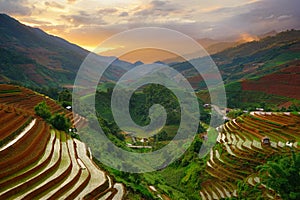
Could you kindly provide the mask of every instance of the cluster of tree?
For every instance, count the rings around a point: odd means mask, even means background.
[[[166,188],[171,188],[164,192],[172,197],[172,199],[179,199],[177,191],[184,191],[184,195],[189,199],[198,199],[200,194],[193,192],[199,190],[202,180],[199,176],[200,174],[204,174],[206,160],[200,159],[198,155],[202,145],[202,139],[197,135],[189,148],[183,156],[165,169],[170,171],[170,178],[173,174],[172,183],[177,182],[171,187],[170,186],[169,180],[165,180],[155,171],[152,180],[157,179],[154,184],[151,181],[151,185],[166,185]],[[150,122],[148,118],[150,107],[154,104],[159,104],[163,106],[167,113],[167,125],[180,125],[181,115],[180,106],[174,94],[166,88],[162,86],[152,84],[144,87],[134,93],[130,100],[130,113],[133,120],[140,125],[146,125]],[[112,89],[108,89],[107,91],[97,91],[95,100],[96,106],[97,117],[92,115],[87,116],[90,127],[96,126],[100,125],[105,134],[111,139],[110,136],[117,138],[120,131],[113,119],[110,106]],[[126,184],[126,187],[133,191],[140,194],[147,199],[155,199],[149,195],[149,190],[143,190],[142,187],[146,188],[150,183],[145,179],[143,174],[130,174],[108,169],[113,174],[117,180]],[[168,141],[171,137],[167,131],[163,129],[163,130],[154,136],[159,141]],[[210,115],[207,111],[203,109],[203,102],[199,102],[199,106],[201,117],[206,123],[209,122]],[[199,124],[197,133],[201,133],[206,131],[204,127]],[[163,170],[158,173],[164,173]],[[114,141],[114,145],[118,145]],[[117,100],[122,102],[122,99]],[[178,179],[179,176],[183,178]]]
[[[71,106],[72,104],[72,94],[69,90],[66,89],[62,90],[62,91],[58,93],[58,100],[62,105],[64,107]]]
[[[263,184],[272,189],[278,193],[282,199],[300,199],[300,152],[296,153],[292,152],[292,156],[284,156],[277,158],[276,157],[273,161],[269,161],[265,164],[257,167],[259,171],[259,176],[261,180],[261,183],[258,183],[255,187],[251,186],[245,181],[239,181],[237,190],[238,194],[238,198],[233,199],[262,199],[263,192],[260,186]]]
[[[163,130],[157,134],[153,136],[154,139],[160,141],[166,141],[168,139],[168,135],[166,131],[164,130]]]
[[[159,104],[163,106],[167,113],[167,118],[166,125],[179,125],[181,118],[181,109],[177,98],[172,91],[161,85],[156,84],[152,84],[144,87],[135,92],[131,97],[130,102],[129,108],[131,116],[133,121],[141,126],[144,126],[150,123],[149,113],[149,109],[155,104]],[[88,117],[90,126],[91,125],[99,126],[99,122],[102,129],[105,133],[110,134],[110,133],[123,140],[124,136],[122,134],[118,134],[120,131],[113,118],[110,106],[112,92],[112,88],[108,88],[106,91],[102,90],[97,91],[96,96],[96,104],[97,118],[90,115]],[[210,118],[210,114],[203,107],[203,103],[198,99],[200,114],[200,120],[205,123],[209,123]],[[159,141],[165,141],[170,139],[166,131],[163,130],[154,137]],[[197,133],[201,133],[205,132],[205,128],[199,124]],[[127,91],[123,91],[125,96]],[[122,98],[118,101],[122,102]]]
[[[31,87],[33,86],[29,87],[31,89],[39,93],[44,94],[52,98],[53,99],[57,99],[58,97],[59,92],[63,89],[62,88],[56,87]]]
[[[286,112],[299,112],[300,110],[300,106],[295,105],[297,104],[293,104],[291,105],[287,108],[283,107],[280,108],[279,111]]]
[[[89,127],[91,127],[97,130],[97,128],[95,128],[100,126],[103,132],[107,135],[112,135],[119,139],[119,140],[123,141],[125,140],[125,136],[119,132],[121,131],[118,126],[114,121],[109,121],[105,119],[100,116],[97,117],[91,114],[87,116],[87,118],[89,121]]]
[[[167,113],[167,118],[166,125],[176,125],[180,124],[181,116],[181,110],[180,105],[177,98],[173,92],[167,88],[161,85],[157,84],[152,84],[143,88],[142,93],[136,93],[132,96],[130,104],[130,110],[132,118],[143,125],[149,124],[150,120],[148,116],[150,107],[155,104],[159,104],[163,106]],[[203,109],[203,103],[199,98],[198,100],[200,115],[200,120],[206,123],[209,123],[210,117],[209,113]]]
[[[165,87],[161,85],[156,84],[152,84],[143,88],[142,93],[136,93],[132,96],[130,104],[130,110],[132,118],[142,125],[146,125],[150,122],[149,113],[149,109],[155,104],[159,104],[163,106],[167,113],[167,118],[166,125],[175,125],[180,123],[180,119],[181,113],[180,106],[176,97],[170,90]]]
[[[260,174],[262,181],[262,183],[273,189],[284,199],[300,199],[300,181],[299,183],[300,177],[300,152],[296,153],[292,152],[292,156],[285,156],[275,161],[271,161],[264,165],[260,167]]]
[[[59,130],[68,131],[68,130],[71,126],[71,124],[70,119],[66,118],[65,115],[58,113],[56,113],[52,115],[50,109],[47,105],[45,101],[43,101],[35,106],[34,109],[36,114],[41,117],[46,121],[52,125],[54,127]]]

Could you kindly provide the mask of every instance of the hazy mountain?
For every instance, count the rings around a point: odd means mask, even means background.
[[[288,107],[294,102],[299,102],[300,97],[299,90],[300,60],[300,30],[292,30],[279,33],[273,36],[267,36],[262,39],[242,44],[225,50],[211,56],[218,67],[224,81],[225,85],[228,107],[249,108],[253,108],[261,106],[270,108],[274,108],[283,106]],[[210,102],[210,97],[206,88],[206,84],[201,75],[198,74],[188,62],[183,62],[171,66],[186,76],[193,87],[199,90],[198,95],[201,99],[208,103]],[[209,60],[205,57],[192,60],[199,63],[205,68],[205,62]],[[214,79],[214,73],[208,70],[202,73]]]
[[[235,47],[230,48],[211,56],[211,57],[219,68],[223,78],[226,83],[258,76],[270,74],[282,69],[285,65],[282,64],[290,65],[289,63],[300,59],[300,31],[296,30],[292,30],[279,33],[274,36],[270,36],[260,40],[241,44]],[[193,86],[197,88],[205,86],[201,80],[202,79],[199,75],[188,62],[183,62],[171,65],[176,69],[187,76],[196,81]],[[196,61],[203,63],[207,58],[197,58]]]
[[[270,31],[261,35],[257,36],[261,39],[271,36],[274,36],[279,33],[274,30],[272,31]]]
[[[141,61],[137,61],[132,65],[137,66],[145,64]]]
[[[242,42],[240,41],[226,41],[216,40],[208,38],[201,38],[203,39],[198,39],[197,42],[204,47],[206,51],[210,54],[214,54],[222,51],[228,48],[236,46],[240,43]]]
[[[218,40],[214,39],[206,38],[197,39],[196,41],[206,50],[208,54],[213,55],[221,52],[227,49],[235,47],[244,43],[251,42],[251,41],[263,39],[267,37],[274,36],[278,33],[277,32],[273,30],[264,34],[256,36],[256,35],[243,34],[240,38],[233,38],[225,40]],[[165,60],[163,61],[170,64],[174,63],[183,62],[185,61],[180,57],[175,57],[177,58],[173,58]]]

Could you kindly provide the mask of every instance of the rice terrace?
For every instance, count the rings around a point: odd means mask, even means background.
[[[64,111],[63,107],[57,104],[51,99],[25,88],[8,85],[1,85],[0,97],[1,101],[0,108],[1,124],[0,128],[1,138],[1,158],[0,163],[1,167],[0,180],[0,199],[7,199],[23,198],[28,199],[37,198],[58,199],[56,198],[71,199],[78,198],[91,199],[104,196],[106,198],[122,197],[124,192],[123,186],[118,183],[114,183],[107,173],[99,169],[93,162],[85,144],[76,139],[72,139],[70,135],[52,128],[42,119],[34,114],[34,108],[37,103],[44,101],[49,105],[51,112],[65,112],[66,116],[70,117],[73,124],[77,123],[80,126],[84,126],[86,120],[77,116],[73,118],[71,112]]]
[[[63,113],[70,118],[72,123],[84,127],[88,120],[78,115],[73,118],[72,113],[59,105],[49,97],[37,93],[23,87],[10,85],[1,85],[0,96],[0,108],[1,124],[0,128],[1,138],[0,155],[1,153],[0,198],[47,198],[51,199],[60,198],[71,199],[78,198],[91,199],[100,197],[112,199],[116,196],[121,198],[124,194],[124,186],[119,183],[114,183],[107,173],[98,168],[94,162],[87,146],[83,143],[67,134],[52,127],[34,113],[34,107],[40,102],[46,102],[52,113]],[[237,183],[243,181],[251,187],[258,187],[263,197],[275,199],[281,198],[274,190],[261,183],[257,167],[266,163],[266,159],[273,156],[286,155],[291,155],[292,151],[299,152],[300,114],[293,112],[268,112],[255,111],[238,117],[222,125],[218,130],[217,144],[210,152],[207,158],[205,173],[210,177],[201,184],[200,196],[204,199],[217,199],[229,197],[238,197]],[[269,140],[266,145],[262,141],[266,136]]]
[[[270,200],[300,200],[300,23],[299,0],[241,0],[237,1],[145,0],[120,1],[60,0],[0,0],[0,200],[83,200]]]

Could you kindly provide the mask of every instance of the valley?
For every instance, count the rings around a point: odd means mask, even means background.
[[[188,106],[190,112],[184,112],[175,93],[183,88],[169,89],[162,85],[152,82],[135,89],[130,98],[128,107],[129,113],[128,117],[138,126],[127,126],[125,131],[119,127],[112,110],[112,95],[122,76],[143,64],[142,59],[134,63],[122,60],[116,57],[93,54],[98,62],[93,69],[112,62],[94,88],[90,87],[75,88],[74,83],[78,71],[83,61],[91,52],[60,37],[48,34],[41,29],[25,25],[5,13],[0,16],[0,199],[42,199],[161,200],[228,199],[232,200],[247,199],[300,199],[300,98],[300,29],[284,29],[254,36],[246,35],[238,40],[226,41],[207,38],[195,40],[205,46],[209,56],[195,58],[190,61],[173,59],[154,62],[181,73],[191,86],[191,92],[183,98],[184,103],[191,98],[190,93],[195,96],[195,104]],[[213,60],[220,72],[226,93],[226,105],[220,108],[211,101],[211,96],[220,85],[208,91],[204,76],[213,83],[219,75],[207,69],[209,59]],[[184,113],[189,117],[198,112],[195,131],[191,143],[185,138],[176,138]],[[166,120],[162,127],[156,127],[154,135],[147,137],[136,136],[141,130],[162,114],[162,110],[154,114],[150,112],[154,105],[160,105],[166,113]],[[156,156],[153,162],[163,161],[158,170],[133,157],[127,160],[126,153],[144,156],[161,151],[173,142],[180,147],[171,152],[165,152]],[[124,87],[116,102],[122,106],[129,89]],[[191,61],[200,63],[204,70],[202,75],[191,65]],[[89,71],[84,78],[85,83],[92,81],[97,74]],[[180,150],[180,156],[169,163],[170,158]],[[190,120],[184,124],[183,128],[195,126]],[[74,95],[75,89],[81,89],[80,97]],[[142,173],[133,173],[140,167],[146,170]],[[99,135],[97,127],[101,127],[103,133]],[[102,162],[101,158],[108,158],[109,162]],[[222,123],[211,123],[212,119]],[[134,80],[124,80],[130,83]],[[184,136],[190,134],[186,131]]]

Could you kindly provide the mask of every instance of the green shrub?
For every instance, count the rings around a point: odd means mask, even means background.
[[[40,103],[35,106],[34,109],[36,114],[41,117],[47,121],[49,118],[50,120],[51,114],[50,110],[45,101],[44,101]]]
[[[54,127],[59,130],[67,131],[71,126],[71,123],[69,119],[64,116],[66,115],[55,113],[57,114],[55,114],[51,117],[50,122],[53,126]]]

